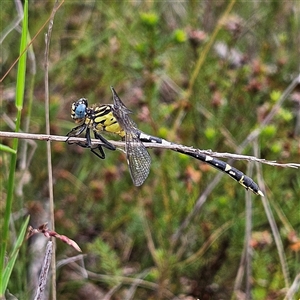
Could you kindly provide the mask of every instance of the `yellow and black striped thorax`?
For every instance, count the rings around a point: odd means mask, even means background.
[[[78,123],[84,124],[88,127],[97,132],[104,131],[116,134],[123,138],[126,134],[117,121],[113,113],[113,104],[101,105],[95,105],[88,107],[87,99],[81,98],[72,104],[71,109],[71,116],[77,124]]]

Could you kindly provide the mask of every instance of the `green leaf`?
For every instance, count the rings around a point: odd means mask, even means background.
[[[16,150],[13,149],[8,146],[1,144],[0,145],[0,151],[2,151],[11,153],[16,154]]]
[[[7,287],[11,274],[12,271],[16,261],[20,248],[24,240],[25,235],[27,231],[28,224],[29,222],[30,216],[28,216],[23,224],[21,228],[21,230],[15,245],[13,249],[12,254],[10,257],[6,266],[3,273],[3,284],[1,292],[3,295]]]

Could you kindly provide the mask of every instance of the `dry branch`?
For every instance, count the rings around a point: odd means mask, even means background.
[[[283,167],[296,168],[296,169],[300,167],[300,163],[279,163],[275,161],[271,161],[263,159],[258,158],[254,156],[242,155],[228,153],[224,153],[214,152],[211,150],[202,150],[191,147],[176,144],[172,145],[168,145],[151,143],[143,143],[146,148],[151,148],[170,149],[175,151],[179,150],[183,151],[188,154],[195,153],[199,153],[207,155],[214,157],[238,160],[242,160],[253,161],[274,166]],[[25,139],[34,140],[57,142],[66,142],[67,138],[66,136],[61,136],[41,134],[18,133],[12,132],[6,132],[0,131],[0,137]],[[85,138],[69,137],[68,142],[71,143],[81,142],[85,142],[87,140]],[[115,146],[120,147],[125,147],[125,142],[121,141],[117,141],[109,140],[109,142]],[[103,144],[104,143],[97,139],[91,139],[93,145]]]

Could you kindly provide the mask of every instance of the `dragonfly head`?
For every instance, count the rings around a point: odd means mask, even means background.
[[[71,110],[71,116],[74,120],[79,121],[80,121],[85,118],[88,105],[87,100],[84,98],[82,98],[76,101],[77,102],[72,103]]]

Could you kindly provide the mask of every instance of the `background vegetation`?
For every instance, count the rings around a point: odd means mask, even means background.
[[[242,299],[250,280],[252,299],[282,299],[286,293],[285,282],[291,284],[299,272],[300,184],[299,170],[262,166],[263,185],[279,230],[287,265],[288,279],[284,275],[279,260],[279,253],[260,197],[252,195],[252,224],[251,235],[252,257],[250,274],[240,273],[244,253],[246,216],[251,213],[245,207],[247,191],[225,175],[210,193],[205,190],[217,175],[217,171],[197,161],[170,151],[151,150],[152,166],[150,176],[141,188],[133,187],[123,152],[106,152],[107,158],[102,161],[85,149],[60,143],[52,144],[56,231],[75,240],[84,252],[84,259],[71,264],[69,259],[78,254],[65,244],[57,243],[57,256],[58,266],[57,289],[58,299],[139,299],[195,298],[204,299]],[[55,16],[50,48],[49,67],[51,134],[64,135],[74,126],[70,117],[70,103],[84,96],[91,103],[113,103],[109,86],[113,85],[125,104],[134,112],[132,116],[141,130],[181,144],[223,152],[237,153],[241,144],[254,129],[258,128],[294,78],[299,74],[299,1],[240,1],[234,4],[233,9],[221,19],[228,6],[228,1],[66,1]],[[30,224],[36,227],[50,220],[47,209],[48,205],[46,146],[44,142],[29,143],[20,141],[18,170],[12,220],[11,244],[27,214],[31,215]],[[282,162],[299,162],[300,147],[299,84],[278,110],[271,122],[261,130],[259,137],[246,147],[242,154],[252,155],[257,148],[261,157]],[[27,87],[22,115],[24,122],[29,118],[28,133],[45,133],[44,100],[44,28],[34,41],[27,62]],[[9,284],[9,290],[19,299],[28,299],[35,288],[36,280],[33,269],[41,265],[36,260],[44,248],[35,238],[23,245]],[[11,131],[16,112],[14,104],[17,69],[13,68],[5,79],[1,91],[1,131]],[[53,1],[29,1],[29,31],[32,37],[40,29],[49,16],[53,6]],[[18,56],[20,32],[14,29],[4,40],[1,51],[2,77]],[[17,14],[14,1],[3,1],[1,5],[1,33]],[[1,157],[1,215],[4,211],[7,180],[9,154],[2,152]],[[233,165],[256,179],[256,173],[241,160]],[[186,219],[200,199],[204,205],[190,219]],[[33,93],[33,108],[30,116],[30,93]],[[12,139],[2,139],[2,143],[12,146]],[[196,72],[199,59],[203,59],[200,70]],[[181,230],[184,220],[188,220],[185,229]],[[205,48],[213,37],[212,47]]]

